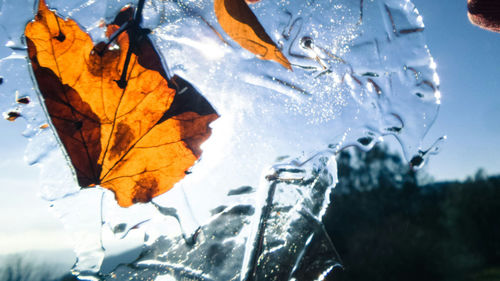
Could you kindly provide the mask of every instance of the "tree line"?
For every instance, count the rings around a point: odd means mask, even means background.
[[[331,275],[330,280],[351,281],[413,281],[452,281],[487,281],[500,280],[500,187],[500,176],[487,176],[483,170],[479,170],[474,177],[469,177],[466,181],[433,182],[422,173],[413,171],[399,155],[388,151],[385,146],[378,145],[368,152],[352,149],[341,152],[338,157],[339,181],[332,195],[332,202],[323,221],[342,260],[344,268]]]

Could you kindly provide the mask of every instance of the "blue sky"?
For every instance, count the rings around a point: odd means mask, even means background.
[[[491,174],[500,173],[500,151],[497,146],[500,139],[500,53],[500,35],[477,28],[469,23],[466,16],[466,0],[442,0],[438,1],[414,0],[415,4],[423,16],[426,27],[426,35],[429,48],[437,63],[441,82],[442,104],[440,115],[426,140],[428,145],[443,134],[448,136],[447,142],[443,144],[441,153],[431,158],[426,171],[436,179],[463,179],[481,167]],[[0,138],[1,155],[0,164],[0,185],[3,191],[0,201],[2,212],[0,222],[9,232],[0,232],[0,254],[33,249],[62,249],[71,247],[71,240],[62,231],[62,224],[47,210],[47,204],[37,197],[37,187],[38,169],[27,165],[22,158],[28,140],[20,135],[25,126],[24,122],[9,122],[0,120],[0,129],[4,138]]]
[[[450,0],[429,1],[425,0],[413,0],[423,17],[426,28],[426,37],[429,48],[436,61],[441,82],[442,104],[438,118],[426,140],[431,141],[441,135],[447,135],[448,139],[442,147],[441,153],[432,158],[426,171],[436,179],[463,179],[467,176],[475,173],[478,168],[482,167],[490,174],[500,174],[500,152],[499,148],[500,131],[500,34],[483,30],[470,24],[467,19],[466,1]]]
[[[0,145],[2,149],[2,158],[0,162],[0,185],[2,189],[0,200],[1,211],[0,222],[3,231],[0,231],[0,255],[31,250],[44,250],[48,249],[55,250],[67,249],[72,247],[72,243],[68,234],[64,232],[62,223],[49,211],[47,202],[37,196],[39,186],[37,182],[39,171],[38,167],[28,166],[23,159],[24,151],[28,140],[20,135],[25,126],[25,122],[8,122],[1,120],[0,129],[4,137],[0,139]]]

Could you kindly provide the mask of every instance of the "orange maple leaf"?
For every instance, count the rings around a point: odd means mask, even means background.
[[[272,60],[278,62],[286,68],[291,70],[291,65],[288,60],[278,48],[247,4],[247,2],[252,3],[259,2],[254,0],[223,0],[214,0],[214,7],[216,16],[220,25],[228,35],[242,47],[256,55],[261,59],[266,60]]]
[[[79,185],[83,187],[98,185],[113,191],[120,206],[126,207],[138,202],[148,202],[154,197],[166,192],[182,179],[201,154],[200,146],[211,134],[208,124],[219,117],[207,101],[187,82],[178,76],[168,79],[160,58],[146,34],[145,30],[141,29],[131,7],[123,9],[112,24],[108,26],[107,35],[115,34],[115,44],[100,43],[94,46],[91,38],[71,19],[64,20],[48,9],[44,0],[40,0],[37,14],[33,22],[28,23],[25,30],[29,56],[38,87],[43,98],[46,111],[73,166]]]

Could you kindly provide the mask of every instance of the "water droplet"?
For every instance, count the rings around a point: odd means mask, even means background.
[[[363,138],[359,138],[357,141],[364,146],[368,146],[373,140],[373,138],[371,137],[361,137]]]
[[[391,128],[386,128],[386,130],[390,132],[398,133],[403,129],[400,127],[389,127]]]
[[[311,37],[305,36],[306,37],[302,37],[300,41],[300,46],[305,49],[312,49],[314,46],[314,41]]]
[[[365,72],[367,73],[363,73],[362,76],[373,77],[378,77],[380,76],[376,73],[372,72]]]
[[[113,228],[113,233],[119,233],[124,232],[127,226],[127,224],[123,223],[121,223],[117,225]]]
[[[419,155],[416,155],[410,160],[410,164],[412,168],[417,168],[417,169],[422,167],[424,163],[424,159],[423,157]]]

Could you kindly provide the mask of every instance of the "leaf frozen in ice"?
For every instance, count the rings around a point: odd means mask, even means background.
[[[15,108],[28,123],[27,136],[33,138],[28,153],[30,161],[42,166],[42,194],[62,214],[66,225],[79,239],[76,249],[79,259],[74,271],[84,275],[113,280],[131,279],[260,280],[267,276],[272,280],[320,280],[341,264],[320,223],[336,180],[335,153],[346,146],[357,145],[368,149],[384,136],[395,136],[401,144],[408,159],[425,156],[427,150],[420,143],[436,117],[440,101],[439,79],[435,71],[436,66],[425,44],[423,20],[409,0],[348,1],[344,0],[317,0],[259,1],[248,6],[279,51],[287,58],[293,71],[271,60],[261,60],[243,46],[234,43],[218,22],[212,0],[145,1],[143,27],[152,31],[149,37],[162,56],[168,74],[184,77],[209,100],[220,117],[211,124],[213,136],[202,145],[203,155],[184,178],[166,195],[158,196],[150,204],[138,204],[125,209],[118,206],[109,192],[101,189],[79,191],[52,131],[40,128],[47,123],[36,92],[26,81],[31,81],[25,59],[26,53],[21,39],[24,26],[33,16],[33,0],[24,6],[1,0],[1,13],[13,12],[19,18],[11,22],[0,16],[0,25],[10,32],[0,33],[1,43],[0,75],[4,80],[0,90],[4,112]],[[63,17],[71,17],[97,42],[106,38],[102,23],[110,23],[123,5],[122,1],[72,1],[55,0],[47,2]],[[15,92],[30,99],[30,104],[15,104]]]
[[[200,144],[210,136],[209,123],[217,118],[217,114],[205,99],[190,87],[188,83],[176,75],[170,80],[161,66],[161,61],[145,32],[140,26],[140,21],[133,17],[135,11],[130,7],[124,8],[106,28],[112,44],[117,44],[111,47],[103,42],[94,45],[91,38],[71,19],[64,20],[48,9],[44,0],[40,0],[35,20],[27,24],[25,32],[32,69],[50,119],[74,169],[79,184],[83,189],[97,185],[113,191],[120,206],[127,207],[138,202],[144,203],[172,188],[175,183],[182,179],[187,171],[201,155]],[[9,112],[9,119],[15,119],[13,114]],[[128,29],[119,32],[128,25]],[[183,92],[176,90],[176,86]]]

